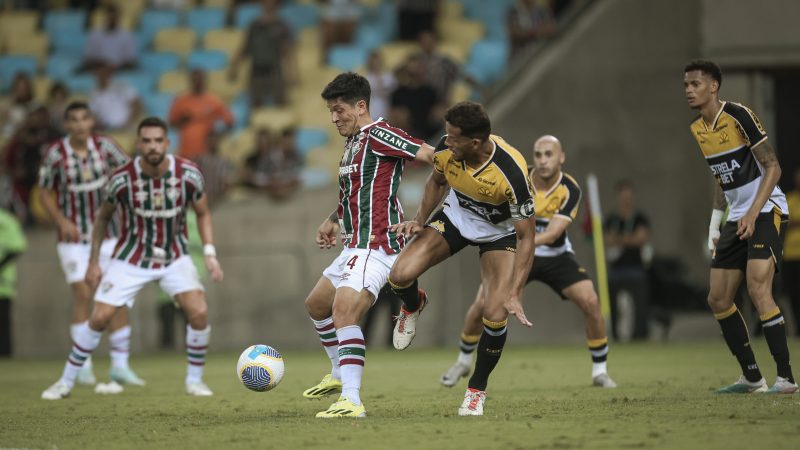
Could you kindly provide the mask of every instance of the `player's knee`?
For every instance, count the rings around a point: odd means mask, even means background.
[[[330,317],[331,313],[329,304],[321,299],[319,296],[309,295],[305,300],[304,304],[309,315],[315,320],[322,320],[328,317]]]
[[[95,308],[92,313],[89,319],[89,326],[94,330],[99,331],[103,331],[108,327],[115,312],[115,309],[99,309]]]
[[[415,278],[414,274],[406,267],[402,265],[395,264],[392,268],[388,277],[389,283],[393,286],[397,286],[404,287],[409,285],[413,283]]]
[[[771,297],[772,287],[772,283],[766,284],[768,283],[759,282],[748,280],[747,286],[747,290],[750,297],[754,302],[758,302],[772,298]]]
[[[360,322],[359,309],[353,302],[339,302],[334,304],[333,309],[333,318],[336,329],[337,328],[358,324]]]
[[[208,318],[208,308],[206,302],[200,302],[196,305],[194,305],[191,309],[186,311],[187,320],[191,326],[195,329],[203,329],[207,326]]]
[[[593,291],[592,291],[581,298],[579,301],[583,309],[587,314],[591,315],[595,315],[600,314],[600,305],[598,295]]]
[[[707,302],[712,311],[716,313],[717,312],[723,311],[730,307],[730,303],[732,303],[732,299],[729,299],[717,292],[711,291],[707,299]]]

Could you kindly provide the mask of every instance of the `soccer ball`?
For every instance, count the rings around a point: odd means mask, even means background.
[[[282,378],[284,373],[284,362],[280,353],[273,348],[266,345],[253,345],[244,350],[239,358],[237,366],[237,375],[245,387],[251,390],[260,392],[269,391],[278,385]]]

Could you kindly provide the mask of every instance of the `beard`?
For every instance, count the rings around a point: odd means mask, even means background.
[[[160,165],[163,161],[165,158],[165,154],[149,153],[144,157],[145,162],[154,167]]]

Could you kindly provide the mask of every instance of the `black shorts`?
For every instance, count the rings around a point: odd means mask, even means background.
[[[712,257],[711,268],[746,270],[747,261],[753,259],[772,259],[776,266],[776,272],[780,267],[783,255],[783,242],[789,215],[784,215],[776,210],[774,212],[760,213],[756,219],[753,235],[748,240],[740,240],[736,232],[739,224],[735,221],[727,222],[723,225],[718,243]]]
[[[457,228],[442,210],[438,210],[426,226],[432,228],[444,237],[450,249],[450,254],[454,255],[468,245],[473,246],[479,246],[479,256],[488,251],[494,251],[499,250],[503,251],[516,252],[516,235],[513,231],[508,235],[503,236],[494,241],[481,243],[474,242],[463,237]]]
[[[527,282],[539,281],[547,285],[562,297],[562,299],[566,299],[562,291],[578,282],[590,279],[585,269],[577,262],[574,254],[570,252],[566,252],[560,255],[551,257],[539,256],[535,257],[532,269],[529,274]]]

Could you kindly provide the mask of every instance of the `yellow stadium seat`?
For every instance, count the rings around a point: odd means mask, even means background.
[[[120,28],[127,30],[133,30],[135,27],[141,10],[134,10],[120,6]],[[104,8],[96,8],[90,17],[90,29],[96,29],[103,28],[106,23],[106,12]],[[121,4],[126,2],[118,2],[115,3]]]
[[[172,52],[185,57],[195,48],[196,34],[194,30],[184,27],[175,27],[177,28],[163,29],[158,31],[154,39],[154,51]]]
[[[306,156],[306,166],[310,168],[317,168],[322,169],[328,172],[334,177],[338,177],[338,167],[342,156],[343,148],[339,142],[339,145],[329,145],[325,147],[312,149]]]
[[[483,25],[477,21],[457,19],[459,20],[443,20],[438,23],[439,34],[443,43],[458,43],[462,45],[470,46],[476,41],[480,40],[484,36],[485,30]]]
[[[240,71],[238,78],[234,81],[229,80],[228,73],[226,69],[209,72],[207,78],[209,91],[221,97],[224,101],[229,102],[236,98],[239,94],[246,90],[248,77],[246,68]]]
[[[33,89],[35,98],[39,101],[44,102],[46,101],[49,95],[49,89],[52,84],[52,80],[45,76],[40,76],[33,78]]]
[[[0,14],[0,34],[7,36],[26,33],[25,34],[35,33],[38,21],[38,13],[31,11],[6,11],[1,13]]]
[[[229,56],[233,56],[239,49],[242,44],[244,33],[242,30],[227,28],[225,29],[221,29],[211,30],[206,33],[203,38],[203,48],[211,50],[220,50],[226,52]]]
[[[457,81],[453,86],[451,96],[451,102],[455,104],[455,103],[463,101],[469,100],[472,93],[472,89],[469,85],[462,81]]]
[[[204,4],[205,7],[219,7],[223,8],[227,10],[228,9],[230,5],[232,0],[204,0],[203,4]]]
[[[220,155],[230,160],[236,167],[241,167],[246,159],[253,151],[255,147],[255,130],[252,128],[247,128],[235,134],[229,134],[223,137],[220,143]]]
[[[470,47],[466,45],[462,45],[461,43],[445,43],[438,46],[438,51],[448,56],[458,63],[462,64],[466,62],[469,54]]]
[[[160,78],[158,82],[158,88],[159,92],[178,94],[182,93],[188,90],[188,73],[183,70],[177,70],[164,73]]]
[[[397,43],[392,43],[380,48],[381,55],[383,58],[385,67],[392,70],[402,64],[411,54],[419,49],[418,45],[414,43],[409,43],[395,42]]]
[[[448,0],[442,4],[441,12],[440,16],[444,19],[458,19],[463,17],[463,3],[456,0]]]
[[[33,56],[38,58],[40,66],[43,66],[47,58],[48,53],[49,41],[47,35],[40,33],[32,33],[26,34],[25,33],[6,36],[6,50],[8,54],[24,54]]]
[[[281,108],[268,107],[264,108],[259,108],[251,111],[251,118],[250,122],[252,127],[265,127],[277,133],[288,127],[297,126],[299,122],[294,110],[287,108]]]

